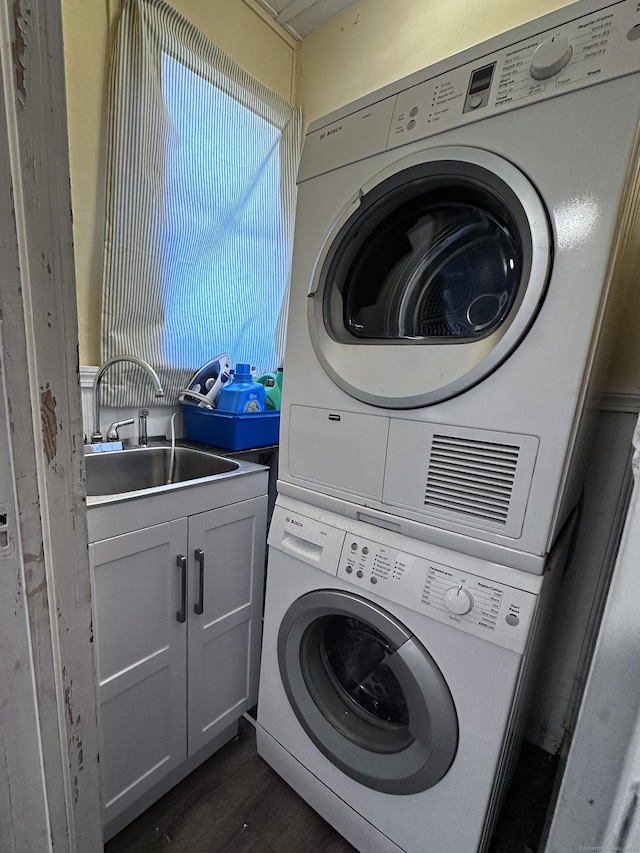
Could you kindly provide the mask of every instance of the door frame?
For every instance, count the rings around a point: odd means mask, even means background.
[[[0,270],[0,418],[0,505],[2,593],[0,601],[3,676],[0,680],[0,846],[5,853],[40,851],[94,851],[102,849],[95,688],[80,395],[78,379],[78,341],[69,170],[61,5],[50,0],[2,0],[0,7]]]

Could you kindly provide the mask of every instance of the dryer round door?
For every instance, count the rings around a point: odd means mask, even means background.
[[[336,590],[317,590],[304,595],[293,603],[282,621],[278,637],[278,656],[280,672],[287,696],[300,723],[312,741],[332,763],[350,777],[372,789],[392,794],[412,794],[431,788],[446,774],[454,759],[458,741],[458,721],[453,699],[440,669],[423,645],[398,620],[376,605],[356,595]]]
[[[514,165],[492,153],[474,148],[446,147],[408,156],[378,174],[356,194],[330,229],[314,271],[308,302],[308,322],[315,354],[331,379],[350,395],[366,403],[388,408],[410,408],[433,404],[462,393],[490,374],[512,353],[530,329],[544,297],[551,266],[552,243],[546,212],[532,184]]]

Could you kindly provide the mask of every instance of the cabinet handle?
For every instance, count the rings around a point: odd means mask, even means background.
[[[177,565],[181,570],[182,574],[181,581],[181,606],[176,615],[177,621],[183,624],[186,620],[186,606],[187,584],[187,560],[185,555],[177,555]]]
[[[199,601],[194,604],[194,610],[196,614],[201,615],[204,611],[204,561],[205,557],[203,549],[195,549],[195,557],[199,564]]]

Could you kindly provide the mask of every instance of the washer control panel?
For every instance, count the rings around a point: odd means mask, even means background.
[[[517,652],[522,652],[536,608],[538,595],[499,582],[481,577],[459,568],[403,551],[347,531],[339,560],[337,576],[360,588],[363,592],[377,595],[470,633]]]

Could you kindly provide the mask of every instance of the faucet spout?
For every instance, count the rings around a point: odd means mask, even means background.
[[[99,368],[96,374],[93,385],[94,421],[94,428],[91,438],[92,443],[97,443],[103,441],[103,436],[101,432],[100,415],[101,408],[100,397],[100,388],[103,377],[108,369],[114,364],[120,362],[130,362],[137,365],[147,372],[155,387],[155,396],[158,398],[164,397],[165,393],[159,378],[156,372],[147,362],[142,359],[132,355],[122,355],[112,357],[103,363]]]

